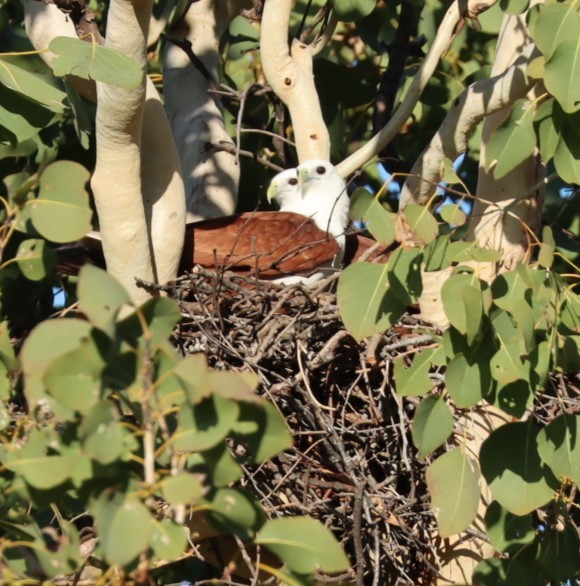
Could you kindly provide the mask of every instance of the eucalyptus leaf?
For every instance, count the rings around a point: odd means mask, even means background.
[[[556,477],[563,479],[572,479],[580,485],[580,415],[564,414],[558,416],[539,432],[537,438],[538,451],[542,461],[548,465]]]
[[[91,265],[86,265],[81,268],[77,289],[77,294],[79,301],[79,306],[94,326],[102,330],[110,337],[114,337],[116,318],[123,305],[131,301],[130,296],[121,284],[105,271]]]
[[[351,198],[350,216],[353,221],[362,223],[366,229],[370,232],[377,241],[386,246],[388,246],[394,242],[395,236],[395,231],[394,222],[395,214],[387,211],[378,200],[367,190],[362,188],[355,191]]]
[[[341,317],[350,334],[358,340],[384,331],[393,325],[404,313],[407,306],[394,296],[387,283],[387,266],[368,262],[358,262],[351,265],[341,272],[337,292],[337,299]]]
[[[44,239],[26,239],[19,246],[16,255],[16,259],[19,267],[25,277],[33,281],[39,281],[47,277],[56,264],[56,257],[53,251]]]
[[[426,481],[431,496],[432,506],[435,512],[441,536],[448,537],[466,529],[475,518],[480,497],[479,478],[479,473],[473,461],[460,450],[456,448],[438,458],[429,466],[426,472]]]
[[[64,102],[66,98],[66,93],[57,87],[50,78],[32,72],[20,67],[6,58],[0,56],[0,83],[6,87],[25,96],[28,99],[34,101],[51,111],[57,114],[61,114],[65,112],[67,108]]]
[[[101,46],[94,40],[87,42],[83,40],[69,37],[56,37],[49,43],[49,48],[56,56],[52,62],[54,74],[58,76],[73,75],[86,79],[103,82],[107,84],[130,90],[138,88],[143,82],[143,72],[139,63],[133,59],[114,49]]]
[[[487,154],[488,168],[492,168],[493,176],[497,179],[502,178],[524,161],[532,154],[536,144],[536,137],[533,126],[534,109],[526,105],[522,99],[513,105],[511,117],[494,131],[489,141]]]
[[[430,454],[444,443],[453,431],[453,417],[449,408],[441,397],[437,396],[424,397],[416,410],[411,429],[413,441],[418,450],[418,454],[419,458],[424,458]]]
[[[45,168],[40,178],[40,186],[38,198],[31,200],[26,204],[30,209],[32,223],[37,231],[48,240],[61,243],[76,240],[84,236],[91,228],[92,211],[89,205],[88,196],[85,186],[89,178],[89,173],[83,166],[75,162],[62,160],[55,162]]]
[[[255,538],[255,542],[265,547],[276,554],[291,570],[300,574],[312,574],[317,568],[327,573],[343,572],[349,569],[350,565],[342,549],[331,532],[318,521],[309,517],[278,518],[266,522]]]
[[[411,204],[404,207],[403,214],[407,221],[409,227],[412,232],[416,242],[419,245],[428,244],[438,236],[439,228],[436,220],[427,207],[420,206],[415,204]]]
[[[557,481],[542,464],[536,446],[538,430],[532,420],[526,422],[508,423],[493,431],[483,443],[480,452],[480,464],[482,473],[489,485],[494,498],[506,509],[515,515],[524,515],[549,502],[553,497],[558,485]]]

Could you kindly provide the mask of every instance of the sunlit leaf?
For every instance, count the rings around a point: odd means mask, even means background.
[[[464,454],[460,449],[456,448],[440,457],[429,466],[426,472],[426,481],[430,492],[433,510],[434,510],[442,537],[448,537],[466,529],[471,523],[475,517],[480,497],[479,478],[479,473],[471,459]]]
[[[160,483],[161,490],[163,498],[172,505],[193,504],[199,501],[202,497],[204,492],[203,479],[200,475],[188,473],[182,473],[174,476],[169,476]]]
[[[85,265],[80,269],[77,293],[80,307],[93,325],[107,333],[112,338],[115,332],[115,322],[119,311],[123,305],[130,302],[130,296],[121,284],[104,270],[90,265]]]
[[[433,351],[429,349],[418,352],[415,356],[410,366],[406,368],[404,358],[400,357],[395,360],[394,365],[394,376],[397,394],[404,396],[421,396],[431,390],[432,386],[429,376],[429,371],[431,366],[430,359]]]
[[[19,246],[16,255],[18,265],[23,274],[30,280],[37,281],[44,279],[49,274],[56,264],[56,257],[53,251],[44,239],[26,239]]]
[[[417,245],[422,245],[427,244],[436,238],[438,234],[439,228],[436,220],[427,207],[412,204],[406,206],[402,212],[407,221],[409,227],[413,234]]]
[[[559,41],[550,59],[546,61],[544,82],[548,91],[555,97],[565,112],[574,113],[580,109],[580,34],[575,37]]]
[[[328,573],[343,572],[349,569],[350,565],[342,549],[331,532],[318,521],[309,517],[293,517],[276,519],[266,522],[255,538],[255,542],[265,547],[276,554],[291,570],[301,574],[310,574],[318,569]]]
[[[406,306],[393,295],[387,284],[387,266],[374,263],[359,262],[349,265],[340,275],[337,293],[337,299],[341,317],[346,327],[354,338],[359,340],[377,333],[381,333],[393,325],[404,313]]]
[[[96,41],[88,42],[79,39],[68,37],[56,37],[49,43],[49,48],[56,56],[52,63],[54,74],[58,76],[73,75],[86,79],[90,79],[130,90],[139,87],[143,79],[143,72],[139,63],[133,59],[114,49],[99,45]]]
[[[351,198],[350,216],[353,221],[361,221],[366,229],[373,235],[376,240],[386,246],[394,243],[395,235],[394,220],[395,214],[388,212],[374,196],[370,192],[363,188],[355,191]]]
[[[444,443],[452,432],[453,428],[453,417],[448,407],[443,399],[437,396],[428,396],[423,399],[416,410],[412,426],[412,433],[413,441],[418,450],[418,454],[419,458],[424,458]]]
[[[570,478],[580,485],[580,415],[563,414],[558,416],[539,432],[537,438],[538,451],[541,458],[558,478]]]
[[[148,509],[136,497],[129,497],[124,500],[116,499],[110,500],[104,495],[95,505],[93,512],[99,533],[104,554],[107,561],[112,564],[124,565],[133,561],[148,545],[153,529],[153,520]]]
[[[91,228],[92,211],[89,205],[88,196],[85,186],[89,178],[89,172],[81,165],[71,161],[57,161],[46,167],[40,178],[40,188],[38,198],[29,201],[26,206],[30,208],[32,222],[35,228],[42,236],[54,242],[69,242],[83,237]]]
[[[533,126],[534,109],[528,106],[521,100],[514,105],[511,115],[508,120],[496,129],[491,136],[488,144],[487,157],[488,168],[492,168],[493,175],[497,180],[503,177],[524,161],[532,154],[536,144],[536,137]]]
[[[55,113],[62,114],[67,109],[64,103],[66,97],[66,93],[54,85],[50,78],[24,69],[13,63],[8,59],[0,57],[0,84],[18,93],[50,110]]]
[[[536,438],[538,430],[532,420],[526,422],[508,423],[493,431],[483,443],[480,452],[480,464],[482,473],[490,487],[494,497],[505,509],[517,515],[524,515],[545,504],[551,500],[557,487],[557,482],[553,476],[547,476],[548,471],[543,466],[536,447]]]

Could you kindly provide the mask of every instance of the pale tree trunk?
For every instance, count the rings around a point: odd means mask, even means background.
[[[313,159],[321,159],[328,160],[330,155],[330,140],[328,130],[324,122],[317,92],[315,87],[313,73],[313,55],[320,49],[295,39],[288,45],[289,20],[293,4],[292,0],[266,0],[263,11],[260,36],[260,48],[263,71],[266,79],[276,94],[288,108],[291,118],[299,163]]]
[[[165,104],[181,160],[184,177],[187,209],[191,220],[211,218],[234,213],[237,201],[240,167],[234,156],[227,152],[209,149],[207,145],[225,143],[232,144],[232,140],[225,128],[224,115],[218,99],[208,92],[219,80],[220,59],[219,42],[231,19],[243,6],[244,2],[227,2],[211,0],[200,0],[191,4],[187,12],[169,32],[170,39],[190,42],[193,53],[203,65],[205,72],[201,72],[182,48],[167,41],[164,51],[164,86]]]
[[[68,79],[82,95],[91,99],[99,95],[97,110],[97,166],[91,182],[97,208],[108,270],[128,289],[134,302],[139,303],[148,298],[148,293],[135,286],[135,277],[157,282],[164,282],[176,276],[183,244],[185,217],[184,191],[176,149],[160,99],[152,83],[144,74],[142,87],[129,92],[100,83],[96,92],[94,82],[72,78]],[[108,32],[107,45],[118,49],[139,62],[145,71],[147,29],[151,11],[151,3],[112,2],[108,17]],[[76,37],[75,29],[68,17],[54,6],[28,0],[24,0],[26,30],[36,49],[45,49],[53,38],[60,35]],[[40,54],[49,65],[55,56],[49,52]]]
[[[509,116],[510,108],[487,116],[483,126],[481,150],[476,198],[469,226],[468,239],[476,240],[480,246],[501,251],[502,261],[497,265],[490,263],[480,263],[479,272],[481,277],[490,282],[500,272],[512,270],[519,261],[527,260],[530,236],[526,226],[535,232],[539,231],[540,217],[544,196],[545,167],[536,148],[530,156],[502,178],[494,179],[492,172],[487,170],[490,162],[487,158],[487,144],[492,133]],[[492,75],[497,75],[509,69],[533,43],[528,33],[526,25],[526,14],[505,17],[500,33]]]

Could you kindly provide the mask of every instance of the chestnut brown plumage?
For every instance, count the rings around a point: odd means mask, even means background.
[[[324,264],[332,260],[339,250],[336,240],[326,232],[318,228],[312,220],[301,215],[290,212],[263,212],[240,213],[232,216],[202,221],[187,226],[187,230],[180,272],[190,272],[196,264],[208,268],[229,270],[251,274],[261,279],[277,279],[287,275],[308,275]]]

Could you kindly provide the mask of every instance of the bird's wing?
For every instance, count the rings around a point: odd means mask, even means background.
[[[290,212],[249,212],[226,217],[201,221],[187,226],[181,272],[190,271],[195,264],[210,268],[220,268],[253,274],[263,279],[272,279],[291,274],[309,274],[332,260],[339,251],[339,247],[335,240],[324,231],[317,228],[313,221],[303,216]]]

